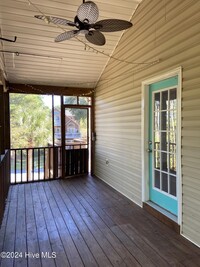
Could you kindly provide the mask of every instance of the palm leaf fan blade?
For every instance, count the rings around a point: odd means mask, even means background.
[[[52,17],[51,15],[50,20],[51,22],[55,24],[65,25],[68,26],[68,25],[71,26],[75,26],[77,25],[73,22],[69,20],[57,17]]]
[[[69,20],[57,17],[48,16],[42,15],[35,15],[34,17],[38,19],[44,20],[45,21],[49,23],[51,22],[51,23],[63,25],[70,26],[75,26],[77,25],[73,22]]]
[[[94,25],[94,29],[104,32],[112,32],[124,30],[130,28],[132,25],[132,23],[128,21],[117,19],[105,19],[107,20],[102,20],[95,23]]]
[[[85,33],[85,38],[91,43],[95,45],[97,45],[101,46],[105,44],[106,42],[105,37],[102,33],[98,31],[92,31],[94,30],[90,31],[86,34]]]
[[[68,40],[74,37],[79,34],[79,30],[73,30],[71,31],[65,32],[59,35],[55,38],[55,42],[60,42],[66,40]]]

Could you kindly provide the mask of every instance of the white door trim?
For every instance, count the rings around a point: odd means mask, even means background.
[[[177,94],[178,110],[177,108],[178,114],[177,120],[178,118],[177,136],[181,137],[181,102],[182,80],[182,67],[177,68],[160,75],[147,79],[142,82],[142,127],[141,131],[142,137],[141,135],[142,145],[141,143],[142,151],[142,202],[145,202],[149,200],[149,179],[148,181],[149,159],[147,150],[148,148],[148,121],[149,99],[149,85],[156,82],[175,76],[178,76]],[[182,138],[178,138],[177,143],[177,153],[178,157],[177,162],[177,174],[178,180],[177,188],[178,210],[178,223],[181,228],[182,222],[182,185],[181,162],[181,139]]]

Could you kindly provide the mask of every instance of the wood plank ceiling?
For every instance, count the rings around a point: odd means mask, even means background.
[[[94,88],[110,57],[96,51],[74,38],[60,43],[55,43],[54,38],[65,30],[71,30],[71,27],[58,27],[53,24],[46,24],[44,21],[34,18],[34,15],[41,14],[65,18],[73,21],[78,7],[82,2],[82,0],[0,0],[0,31],[1,37],[12,39],[16,36],[17,38],[16,43],[1,41],[0,50],[5,52],[0,53],[3,60],[3,67],[8,81],[13,83],[28,84],[33,84],[90,88]],[[95,2],[99,9],[99,20],[111,18],[130,20],[134,12],[141,0],[96,0]],[[93,45],[87,42],[83,35],[78,38],[95,49],[106,54],[111,55],[119,41],[123,33],[123,31],[111,33],[105,33],[106,41],[106,45],[101,47]]]

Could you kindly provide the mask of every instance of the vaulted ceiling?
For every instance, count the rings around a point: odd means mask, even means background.
[[[3,69],[7,80],[12,83],[31,84],[94,88],[109,59],[112,54],[124,31],[115,32],[111,33],[107,32],[104,34],[106,38],[106,44],[100,47],[87,42],[83,35],[79,35],[78,39],[74,38],[58,43],[54,42],[54,38],[61,33],[73,29],[69,26],[57,26],[51,23],[49,24],[44,21],[34,18],[34,15],[41,15],[61,17],[73,21],[79,6],[83,0],[0,0],[0,37],[14,40],[15,35],[17,37],[16,42],[11,42],[1,41],[0,47]],[[99,9],[99,20],[110,18],[122,19],[130,21],[133,14],[141,0],[97,0],[95,2]]]

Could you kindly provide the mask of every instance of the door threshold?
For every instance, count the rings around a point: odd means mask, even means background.
[[[180,233],[180,226],[178,223],[178,217],[171,213],[154,203],[150,201],[148,201],[143,203],[143,208],[152,215],[165,224],[177,233],[181,234]]]

